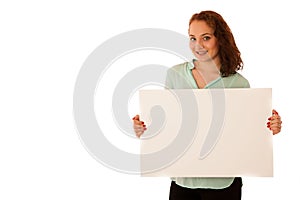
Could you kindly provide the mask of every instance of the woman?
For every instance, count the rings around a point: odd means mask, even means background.
[[[243,69],[243,63],[238,49],[231,31],[229,27],[222,17],[218,13],[211,11],[203,11],[193,15],[189,22],[189,28],[190,48],[196,58],[190,62],[186,62],[175,66],[168,70],[166,81],[167,88],[174,89],[195,89],[218,88],[250,88],[249,81],[236,71]],[[200,200],[212,199],[241,200],[241,193],[242,181],[240,177],[230,178],[203,178],[199,177],[191,178],[181,178],[172,178],[170,193],[170,200],[175,200],[202,199]],[[281,119],[276,110],[272,110],[273,114],[266,125],[274,135],[281,131]],[[139,120],[139,114],[133,118],[134,124],[134,128],[137,138],[141,136],[147,128],[143,121]]]

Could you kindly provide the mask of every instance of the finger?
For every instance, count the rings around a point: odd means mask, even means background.
[[[275,126],[274,126],[269,129],[272,131],[273,135],[274,135],[280,132],[281,131],[281,127]]]
[[[140,121],[140,117],[141,116],[137,115],[133,117],[133,120],[137,120]]]
[[[138,138],[142,133],[143,132],[139,129],[135,129],[135,133]]]
[[[278,115],[278,113],[274,108],[272,111],[272,115]]]
[[[280,118],[277,118],[273,119],[269,121],[271,125],[272,124],[282,124],[282,122]]]
[[[279,122],[275,123],[269,125],[271,129],[272,128],[281,128],[282,126],[283,125]]]
[[[274,119],[276,120],[272,120],[268,122],[267,123],[268,128],[273,127],[281,127],[282,121],[279,119]]]
[[[135,125],[134,128],[135,132],[139,132],[139,131],[143,130],[143,127],[139,125]]]
[[[270,122],[276,120],[281,120],[281,117],[278,115],[274,115],[268,118],[268,119]]]
[[[142,121],[134,120],[134,124],[133,122],[134,126],[143,126],[144,124],[144,122]]]
[[[281,125],[282,123],[283,122],[279,119],[274,120],[270,121],[270,125],[276,124],[274,125],[278,124],[276,125]]]
[[[269,130],[277,129],[281,129],[282,125],[282,123],[280,122],[272,123],[268,122],[267,124],[267,128],[271,129]]]
[[[137,115],[134,117],[133,118],[134,125],[142,125],[145,123],[142,121],[140,121],[140,117],[141,116]]]
[[[272,130],[273,135],[275,135],[279,133],[280,132],[282,131],[279,129],[274,129],[276,130]]]
[[[146,125],[142,124],[143,125],[134,125],[134,132],[135,132],[137,137],[139,137],[143,134],[146,129],[147,131]]]
[[[134,131],[137,132],[144,130],[144,127],[141,125],[134,125]]]
[[[139,139],[141,136],[141,135],[145,132],[141,131],[139,132],[137,132],[136,135]]]
[[[143,132],[147,129],[145,128],[141,129],[139,129],[139,130],[135,132],[137,137],[139,137],[139,139],[141,135],[145,133]]]
[[[144,124],[134,124],[133,128],[136,130],[144,130],[146,127],[146,125]]]
[[[282,127],[282,126],[281,122],[276,122],[278,123],[274,123],[269,125],[269,129],[274,133],[272,134],[276,134],[280,132]]]

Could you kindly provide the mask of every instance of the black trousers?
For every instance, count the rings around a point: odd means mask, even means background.
[[[242,192],[241,193],[242,187],[242,180],[240,177],[236,177],[233,182],[229,187],[222,189],[203,189],[201,188],[193,189],[182,187],[178,185],[173,181],[172,181],[170,189],[169,200],[241,200]]]

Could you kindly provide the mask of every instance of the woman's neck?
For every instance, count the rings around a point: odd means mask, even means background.
[[[221,67],[221,63],[220,62],[212,61],[207,61],[203,62],[196,60],[194,60],[194,65],[195,69],[199,70],[200,71],[208,71],[212,72],[216,71],[220,72]]]

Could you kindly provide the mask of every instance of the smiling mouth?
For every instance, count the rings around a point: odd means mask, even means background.
[[[195,51],[197,55],[205,55],[207,52],[208,51]]]

